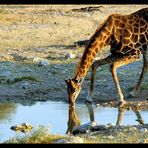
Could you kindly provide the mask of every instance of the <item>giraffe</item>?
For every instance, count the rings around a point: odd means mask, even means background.
[[[98,67],[106,64],[110,64],[110,71],[112,75],[116,88],[118,96],[118,100],[119,106],[126,104],[125,98],[122,92],[117,75],[117,69],[122,66],[129,64],[133,62],[138,61],[143,57],[143,67],[138,81],[134,89],[130,94],[130,96],[135,96],[139,93],[141,85],[143,81],[145,73],[148,71],[148,8],[143,8],[131,14],[124,15],[120,14],[112,14],[107,17],[104,21],[98,28],[92,36],[87,44],[86,43],[85,49],[76,69],[73,78],[65,80],[67,84],[67,88],[69,100],[69,103],[73,105],[75,104],[76,99],[80,93],[82,84],[90,68],[92,69],[91,78],[90,92],[86,98],[86,101],[91,102],[93,101],[92,96],[93,98],[94,87],[95,75]],[[106,45],[110,45],[110,55],[104,59],[93,61],[97,53],[101,51],[102,48],[106,46]]]

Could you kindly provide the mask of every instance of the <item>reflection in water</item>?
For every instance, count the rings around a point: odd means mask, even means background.
[[[87,106],[90,119],[90,122],[94,122],[95,121],[94,116],[94,110],[92,106],[92,103],[90,103],[86,102],[86,106]]]
[[[143,120],[141,115],[140,112],[141,111],[135,110],[134,111],[137,117],[137,120],[135,120],[139,122],[139,124],[144,124],[144,120]]]
[[[4,121],[9,119],[13,113],[14,114],[16,111],[16,104],[12,103],[0,103],[0,122],[4,122]]]
[[[67,134],[72,134],[74,129],[82,124],[81,123],[81,122],[77,114],[76,113],[75,109],[75,105],[73,106],[69,105],[69,111],[68,122],[67,123],[68,127],[66,133]],[[86,107],[87,105],[90,121],[92,124],[95,120],[94,119],[94,111],[92,105],[92,103],[86,103]]]
[[[126,110],[128,109],[124,107],[119,107],[118,110],[118,115],[116,125],[120,125],[121,123]],[[137,118],[136,121],[138,121],[139,124],[144,124],[144,122],[142,118],[139,110],[133,109],[134,112]]]
[[[72,134],[75,128],[81,125],[81,122],[77,114],[76,115],[75,106],[70,106],[69,104],[69,112],[68,121],[67,123],[68,127],[66,133],[67,134]],[[126,111],[126,110],[130,110],[126,107],[119,107],[118,110],[116,125],[121,125],[121,123],[123,119],[124,115]],[[91,124],[91,126],[94,122],[95,124],[95,119],[93,106],[92,103],[86,103],[86,108],[87,106],[90,121],[89,121]],[[144,122],[141,115],[139,110],[135,109],[132,109],[132,110],[135,114],[137,118],[136,121],[138,121],[139,124],[144,124]]]
[[[71,134],[73,132],[74,128],[80,126],[81,123],[80,120],[75,111],[75,106],[73,106],[69,105],[69,110],[68,123],[67,121],[68,128],[66,132],[66,134]]]

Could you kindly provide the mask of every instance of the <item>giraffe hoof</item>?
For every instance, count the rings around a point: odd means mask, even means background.
[[[119,107],[124,107],[122,106],[126,105],[126,101],[119,101],[118,103]]]

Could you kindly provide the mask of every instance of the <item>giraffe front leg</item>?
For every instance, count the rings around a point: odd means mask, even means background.
[[[96,72],[97,69],[95,65],[95,61],[92,66],[91,80],[90,89],[90,91],[87,97],[86,98],[86,102],[91,102],[89,103],[93,102],[93,98],[92,100],[94,92],[94,84]]]
[[[86,102],[92,102],[93,101],[92,97],[93,98],[94,91],[94,87],[95,77],[97,69],[99,66],[111,63],[112,59],[112,55],[109,56],[103,59],[99,60],[97,60],[93,63],[91,68],[92,68],[91,78],[90,91],[87,97],[86,98]]]

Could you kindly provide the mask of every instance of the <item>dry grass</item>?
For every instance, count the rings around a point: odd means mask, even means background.
[[[7,50],[12,50],[13,53],[16,49],[22,52],[26,51],[30,53],[30,49],[39,48],[46,48],[50,51],[60,51],[58,50],[63,49],[66,51],[65,47],[72,44],[77,41],[82,40],[89,39],[95,31],[99,25],[109,14],[116,13],[121,13],[126,14],[131,13],[139,9],[146,7],[148,5],[103,5],[102,12],[94,11],[96,12],[72,12],[71,9],[77,8],[86,7],[86,5],[33,5],[26,6],[20,5],[11,5],[7,6],[4,5],[0,5],[0,41],[1,39],[0,50],[3,52],[7,52]],[[82,49],[77,52],[82,52]],[[94,5],[89,5],[92,6]]]

